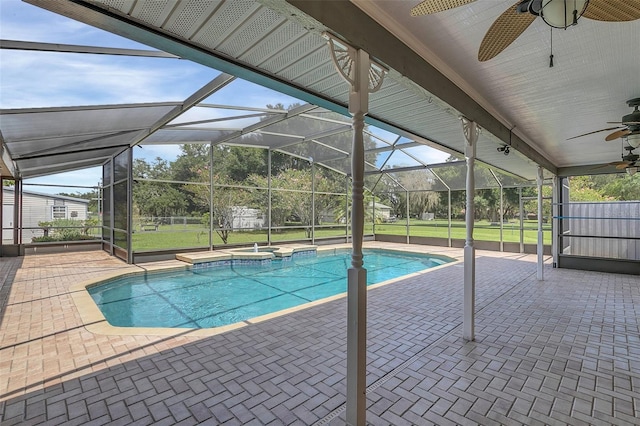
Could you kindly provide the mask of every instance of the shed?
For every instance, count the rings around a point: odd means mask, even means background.
[[[396,218],[391,215],[392,208],[379,202],[375,202],[375,214],[376,218],[380,219],[385,222],[393,221]],[[374,207],[374,203],[370,202],[368,206],[370,209]]]

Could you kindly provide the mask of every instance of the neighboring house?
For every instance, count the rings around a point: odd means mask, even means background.
[[[423,212],[422,214],[421,212],[420,219],[423,220],[434,220],[435,218],[435,214],[432,212]]]
[[[43,235],[43,230],[37,226],[39,222],[49,222],[58,219],[68,219],[81,221],[87,219],[88,215],[88,208],[89,200],[65,196],[27,191],[23,190],[22,201],[22,224],[23,230],[22,239],[23,243],[31,242],[31,238]],[[12,239],[12,233],[14,217],[14,189],[10,187],[3,188],[2,213],[3,232],[2,237],[4,241]]]
[[[383,222],[394,222],[396,218],[391,214],[392,208],[376,201],[375,206],[375,217]],[[334,223],[336,220],[336,210],[323,210],[320,215],[320,223]],[[371,211],[373,208],[373,202],[370,202],[366,208],[365,217],[367,221],[371,220]],[[341,224],[345,222],[344,216],[340,220]]]
[[[250,230],[255,229],[261,229],[265,224],[265,217],[261,210],[247,207],[245,206],[232,206],[233,222],[232,227],[234,231]]]
[[[375,214],[376,218],[381,220],[384,222],[389,222],[395,220],[395,217],[392,218],[391,214],[392,208],[376,201],[375,206]],[[368,208],[370,209],[374,207],[374,203],[370,201]]]

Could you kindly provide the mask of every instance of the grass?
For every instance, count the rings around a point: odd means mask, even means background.
[[[208,229],[200,225],[180,224],[178,225],[160,225],[157,231],[136,231],[132,236],[132,243],[134,251],[142,251],[178,248],[209,247]],[[424,221],[413,218],[410,222],[410,235],[415,236],[448,238],[447,220]],[[253,230],[252,231],[230,232],[227,244],[242,244],[267,243],[267,230]],[[474,226],[474,241],[500,241],[499,226],[492,225],[487,221],[477,221]],[[304,229],[295,228],[272,231],[272,242],[303,240],[307,238]],[[390,235],[406,235],[406,224],[398,222],[394,224],[376,224],[375,233]],[[503,228],[503,242],[520,242],[519,222],[517,223],[504,223]],[[344,237],[346,233],[344,225],[337,225],[331,228],[320,228],[315,230],[315,238],[336,237]],[[524,221],[524,243],[536,244],[537,240],[537,223],[533,221]],[[452,221],[451,235],[452,239],[466,239],[466,229],[463,221]],[[551,244],[551,225],[544,225],[544,244]],[[223,245],[223,241],[218,234],[213,232],[213,246]],[[366,224],[364,233],[371,234],[373,230],[371,224]]]
[[[133,251],[157,250],[173,248],[208,247],[209,243],[208,229],[199,225],[160,225],[157,231],[136,231],[132,236]],[[227,244],[241,244],[266,243],[268,238],[266,229],[251,231],[233,232],[229,233]],[[271,242],[301,240],[308,238],[304,229],[288,229],[272,231]],[[337,237],[343,237],[347,234],[343,227],[315,229],[316,238]],[[223,245],[222,238],[214,231],[213,240],[214,246]],[[369,226],[367,232],[371,233],[371,227]]]
[[[410,236],[433,237],[448,238],[448,224],[446,220],[421,221],[422,220],[410,220]],[[474,240],[481,241],[500,241],[500,229],[499,225],[492,225],[487,221],[478,221],[474,223],[474,230],[473,234]],[[377,234],[398,235],[406,235],[406,223],[398,223],[394,224],[386,224],[376,225],[375,230]],[[520,234],[519,223],[503,223],[503,241],[520,243]],[[524,230],[523,243],[537,243],[537,221],[524,221],[523,226]],[[452,221],[451,234],[451,239],[466,239],[466,227],[464,222],[460,221]],[[545,244],[551,244],[551,225],[543,225],[543,239]]]

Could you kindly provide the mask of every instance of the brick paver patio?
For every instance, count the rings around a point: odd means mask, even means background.
[[[373,425],[447,424],[618,425],[640,424],[640,277],[634,276],[545,268],[545,281],[537,282],[535,256],[477,251],[477,341],[468,343],[461,339],[463,265],[456,264],[368,291],[368,422]],[[132,336],[92,334],[86,330],[69,293],[70,285],[124,268],[138,270],[140,266],[128,266],[102,252],[30,255],[23,258],[0,258],[0,278],[4,283],[0,292],[0,424],[170,424],[281,425],[344,424],[345,382],[346,299],[340,299],[210,337],[193,337],[188,331],[176,336]],[[419,246],[418,249],[461,257],[462,250]]]

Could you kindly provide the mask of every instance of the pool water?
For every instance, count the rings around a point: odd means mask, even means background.
[[[351,253],[346,250],[338,253],[300,256],[295,255],[287,260],[273,260],[270,265],[255,265],[245,264],[213,267],[122,278],[89,288],[89,292],[109,323],[114,326],[141,327],[205,328],[223,326],[346,292],[347,280],[347,269],[351,263]],[[364,250],[368,285],[384,281],[444,264],[454,260],[443,256],[424,255],[381,250]]]

